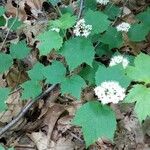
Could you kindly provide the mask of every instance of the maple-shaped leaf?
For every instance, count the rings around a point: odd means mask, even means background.
[[[44,79],[43,70],[45,68],[44,65],[38,62],[38,63],[35,64],[32,69],[28,71],[28,74],[31,80],[43,80]]]
[[[131,28],[129,29],[128,36],[131,41],[138,42],[145,40],[145,37],[148,35],[149,31],[149,26],[145,26],[145,25],[141,23],[139,25],[138,23],[136,24],[131,25]]]
[[[139,13],[136,17],[145,25],[149,26],[149,30],[150,28],[150,6],[148,9],[143,12]]]
[[[91,34],[93,34],[91,35],[101,33],[105,31],[109,27],[110,23],[109,19],[108,21],[108,16],[103,13],[104,12],[97,11],[93,11],[89,9],[86,13],[85,11],[85,17],[84,17],[86,24],[92,25],[92,30]]]
[[[90,1],[92,0],[86,0],[84,3],[85,10],[88,10],[90,8],[92,10],[96,10],[97,6],[97,2],[94,0]]]
[[[59,33],[52,31],[46,31],[44,32],[39,35],[38,34],[37,40],[41,41],[40,42],[38,45],[38,47],[40,51],[40,55],[47,55],[52,49],[59,50],[62,45],[63,41],[62,37],[59,35]]]
[[[77,17],[75,16],[73,16],[69,13],[65,13],[67,14],[63,14],[59,19],[52,21],[51,19],[50,24],[50,25],[55,28],[56,28],[65,29],[63,30],[70,28],[75,24]]]
[[[93,61],[92,67],[88,65],[87,66],[83,68],[79,74],[84,80],[88,82],[88,84],[90,84],[94,85],[95,83],[95,75],[99,65],[98,64],[96,61]]]
[[[22,22],[17,18],[10,18],[8,21],[8,28],[9,28],[14,31],[20,28],[22,24]]]
[[[134,85],[132,89],[129,92],[124,102],[127,103],[131,103],[136,102],[134,110],[138,117],[140,121],[141,122],[147,118],[149,115],[150,117],[150,88],[145,87],[147,86],[141,85]]]
[[[0,88],[0,111],[3,111],[7,108],[6,101],[9,95],[10,89],[6,88]]]
[[[112,140],[113,140],[114,135],[116,128],[116,118],[114,112],[108,106],[100,104],[98,101],[92,101],[85,104],[78,109],[73,120],[73,124],[76,125],[80,126],[82,127],[83,135],[85,140],[86,146],[87,147],[94,143],[95,142],[100,138],[106,138]]]
[[[86,85],[85,81],[80,76],[76,75],[74,76],[65,78],[61,83],[61,90],[62,94],[69,94],[73,96],[78,99],[80,99],[81,94],[82,90]]]
[[[30,49],[27,45],[25,41],[20,41],[16,44],[11,44],[10,47],[10,54],[13,58],[22,59],[24,58],[29,54],[30,50]]]
[[[135,58],[134,62],[134,66],[130,66],[128,67],[126,73],[127,71],[127,74],[132,80],[137,81],[143,82],[144,81],[146,83],[150,83],[150,56],[143,53],[141,53]]]
[[[105,9],[104,12],[104,13],[108,15],[108,16],[111,20],[115,20],[117,16],[118,17],[121,13],[121,11],[120,7],[116,6],[117,5],[108,4]]]
[[[0,51],[0,73],[2,73],[9,69],[13,63],[13,60],[11,56],[7,54],[1,53]]]
[[[23,88],[22,95],[22,99],[26,99],[26,100],[35,98],[36,97],[40,94],[41,94],[42,90],[42,86],[41,86],[39,81],[38,81],[31,80],[27,81],[20,86]]]
[[[4,7],[2,6],[0,6],[0,16],[2,16],[5,12],[6,11]]]
[[[43,69],[43,75],[45,76],[47,84],[48,83],[55,84],[59,83],[65,79],[66,71],[66,69],[62,63],[58,61],[53,61],[53,62],[52,64],[48,66]]]
[[[83,38],[79,37],[76,37],[71,39],[67,41],[66,41],[61,51],[61,53],[65,58],[67,62],[67,63],[69,66],[69,68],[71,71],[83,63],[86,63],[91,66],[94,58],[95,53],[94,48],[90,40],[88,39]]]
[[[116,28],[110,27],[109,27],[107,31],[104,33],[100,39],[101,42],[105,44],[108,44],[110,49],[115,48],[120,48],[123,44],[123,40],[121,32],[118,32]]]
[[[129,78],[126,76],[124,68],[123,69],[122,65],[117,65],[110,67],[106,68],[105,66],[101,65],[100,65],[96,73],[95,80],[96,78],[96,85],[100,85],[102,82],[109,81],[118,81],[121,86],[125,88],[127,88],[129,85],[131,81],[130,78]]]

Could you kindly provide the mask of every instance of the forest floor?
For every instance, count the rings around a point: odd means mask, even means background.
[[[89,87],[84,90],[82,94],[82,101],[76,101],[73,97],[69,96],[63,96],[60,94],[60,90],[57,85],[53,90],[41,99],[35,103],[33,105],[23,117],[10,129],[1,136],[0,141],[4,147],[13,147],[17,150],[37,150],[35,149],[44,150],[82,150],[86,149],[85,144],[82,133],[79,127],[73,126],[71,122],[76,110],[81,106],[82,102],[87,101],[93,98],[94,96],[93,90]],[[133,105],[117,105],[111,104],[116,113],[118,125],[114,141],[114,143],[104,139],[100,139],[94,144],[87,149],[92,150],[150,150],[150,120],[147,119],[141,127],[133,111]],[[43,21],[41,17],[37,18],[37,23],[33,25],[29,22],[36,18],[32,17],[37,13],[36,11],[34,15],[29,10],[33,8],[44,9],[47,17],[50,19],[54,19],[57,15],[51,6],[47,4],[44,0],[36,0],[30,1],[26,0],[22,0],[22,5],[19,9],[20,12],[18,17],[28,24],[18,31],[19,32],[10,31],[6,39],[5,43],[8,43],[12,41],[16,41],[20,39],[26,39],[29,43],[32,49],[32,53],[28,57],[23,60],[26,66],[26,69],[31,68],[37,59],[37,53],[35,45],[34,37],[38,34],[45,28],[43,24],[39,23]],[[8,110],[0,114],[0,127],[3,127],[13,120],[16,115],[21,111],[26,102],[20,101],[21,89],[18,89],[12,93],[7,100]],[[129,22],[134,22],[133,18],[135,14],[141,12],[150,4],[150,0],[127,0],[126,2],[123,0],[112,0],[115,4],[119,6],[124,8],[123,14]],[[18,76],[20,76],[19,82],[21,83],[27,79],[26,73],[25,72],[14,67],[6,74],[8,76],[0,75],[0,86],[4,86],[8,85],[12,87],[18,83]],[[5,5],[8,11],[8,18],[9,15],[16,16],[16,5],[15,1],[7,0],[7,2],[1,1],[0,2],[1,5]],[[137,49],[137,51],[145,50],[146,48],[148,54],[150,51],[150,36],[148,36],[149,41],[148,43],[144,42],[136,43],[131,43],[130,48]],[[54,53],[52,53],[46,57],[41,57],[40,60],[43,64],[50,62],[54,59],[63,59]],[[4,28],[2,30],[0,27],[1,47],[5,36],[7,32]],[[124,47],[122,51],[126,50],[130,47]],[[25,3],[27,8],[23,7]],[[75,1],[72,5],[73,8]],[[30,18],[27,21],[26,18]],[[64,3],[68,3],[64,1]]]

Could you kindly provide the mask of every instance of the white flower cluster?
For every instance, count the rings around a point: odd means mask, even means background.
[[[114,81],[106,81],[108,82],[104,82],[99,86],[98,86],[94,89],[95,93],[100,101],[103,103],[101,104],[115,103],[115,104],[119,102],[120,101],[122,101],[125,97],[126,96],[125,93],[126,90],[120,86],[118,82]]]
[[[74,31],[73,31],[76,37],[77,36],[82,36],[86,37],[90,34],[92,29],[92,25],[87,25],[85,24],[85,20],[84,19],[80,19],[77,23],[74,28]]]
[[[131,27],[129,23],[124,22],[120,24],[116,27],[117,29],[117,31],[121,31],[128,32],[130,28]]]
[[[59,33],[60,31],[60,29],[58,28],[52,28],[51,31],[54,31]]]
[[[102,5],[107,5],[109,2],[109,0],[96,0],[97,2],[98,3]]]
[[[127,58],[126,58],[121,55],[116,55],[118,56],[115,56],[111,58],[109,66],[114,66],[118,64],[122,63],[122,65],[124,69],[128,66],[129,62]]]

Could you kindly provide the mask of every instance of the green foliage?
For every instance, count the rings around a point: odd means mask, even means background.
[[[91,9],[92,10],[96,10],[97,2],[94,0],[90,1],[92,0],[87,0],[84,2],[85,10]]]
[[[150,83],[150,56],[147,55],[143,53],[140,54],[136,57],[134,62],[134,66],[129,66],[127,69],[127,74],[132,80],[137,81],[148,83]]]
[[[91,33],[86,37],[77,37],[74,33],[74,25],[79,21],[77,18],[78,12],[76,8],[74,10],[74,5],[70,4],[65,8],[56,5],[60,2],[66,4],[66,1],[54,0],[47,0],[53,5],[50,5],[55,12],[49,14],[51,15],[57,15],[57,19],[53,20],[49,20],[44,24],[45,30],[37,35],[32,42],[26,43],[27,40],[20,41],[15,44],[8,44],[14,42],[9,40],[3,41],[5,37],[5,32],[0,32],[0,42],[3,42],[0,54],[0,73],[7,81],[8,74],[13,70],[18,69],[19,73],[26,76],[29,80],[23,83],[19,82],[22,89],[22,99],[25,100],[32,99],[39,95],[42,91],[42,87],[45,87],[50,84],[59,84],[61,95],[69,94],[78,100],[81,100],[82,93],[85,94],[84,91],[87,85],[93,88],[100,85],[102,82],[113,81],[117,81],[123,88],[128,89],[132,88],[127,95],[125,102],[128,103],[135,103],[135,112],[141,122],[150,116],[150,112],[149,108],[150,102],[150,90],[149,86],[150,82],[150,55],[142,53],[135,57],[133,64],[132,61],[133,55],[128,57],[130,62],[128,67],[124,69],[121,64],[109,68],[109,59],[114,56],[119,54],[114,51],[124,52],[123,56],[126,55],[126,45],[133,47],[135,42],[149,41],[147,39],[150,29],[150,8],[142,12],[135,17],[137,22],[132,25],[127,34],[129,38],[127,40],[124,32],[117,32],[116,25],[122,20],[120,7],[110,3],[105,6],[100,5],[96,1],[88,0],[84,1],[84,6],[80,18],[85,20],[85,29],[79,28],[80,32],[86,33],[86,30],[90,24],[92,27]],[[114,113],[109,106],[103,105],[97,101],[89,101],[80,108],[76,113],[73,123],[76,125],[81,126],[86,144],[87,147],[95,142],[98,138],[106,138],[113,140],[114,133],[116,129],[116,121]],[[7,23],[3,15],[5,12],[5,8],[0,5],[0,26],[7,31],[11,30],[9,35],[11,38],[11,33],[15,33],[21,39],[20,33],[25,32],[19,27],[27,27],[22,25],[22,22],[15,18],[9,18],[7,27],[2,27]],[[30,48],[30,44],[36,53],[37,63],[29,70],[23,65],[26,65],[26,57],[31,54]],[[1,98],[0,111],[6,110],[6,103],[5,103],[10,91],[9,83],[7,88],[0,88],[0,94]],[[51,30],[55,28],[60,29],[59,33]],[[77,7],[80,6],[80,0],[76,1]],[[36,52],[35,44],[40,52]],[[131,81],[136,81],[134,87]],[[36,21],[39,21],[39,15]],[[133,52],[130,50],[129,54]],[[47,55],[44,57],[40,55]],[[33,41],[36,42],[32,45]],[[28,77],[26,74],[27,71]]]
[[[110,27],[109,27],[107,31],[103,34],[100,40],[102,43],[107,44],[109,45],[109,49],[116,48],[118,48],[122,46],[123,44],[123,40],[121,32],[118,32],[116,28]]]
[[[149,26],[149,30],[150,28],[150,6],[147,10],[141,13],[136,16],[143,24]]]
[[[67,63],[69,66],[69,68],[71,71],[83,63],[87,63],[88,65],[92,66],[92,64],[94,57],[95,51],[94,53],[94,48],[91,42],[90,41],[90,40],[84,38],[78,37],[74,37],[76,38],[73,38],[65,42],[63,47],[61,51],[61,53],[65,58],[67,62]]]
[[[149,33],[149,27],[144,25],[145,24],[139,23],[141,24],[135,24],[131,25],[131,29],[130,27],[128,34],[130,40],[135,42],[139,42],[145,40],[146,35]]]
[[[2,73],[9,69],[11,66],[13,62],[13,60],[11,56],[7,54],[1,53],[0,54],[0,73]]]
[[[27,81],[20,86],[23,88],[22,95],[22,99],[25,100],[32,99],[39,95],[42,91],[42,86],[41,88],[40,82],[32,80],[28,80],[30,81]]]
[[[40,42],[38,46],[38,47],[40,51],[40,55],[47,55],[52,49],[59,50],[62,45],[63,41],[62,37],[59,35],[60,34],[54,31],[46,31],[44,32],[39,35],[38,34],[37,40],[41,41]]]
[[[15,18],[10,18],[8,21],[8,28],[11,28],[11,30],[15,31],[16,29],[17,31],[18,27],[19,29],[22,24],[22,22]]]
[[[92,25],[92,30],[91,34],[93,34],[91,35],[101,33],[105,31],[105,29],[106,31],[109,25],[110,25],[110,21],[108,20],[108,16],[103,13],[104,12],[97,11],[93,11],[89,9],[85,14],[85,17],[84,18],[87,24]]]
[[[6,21],[4,17],[2,16],[0,16],[0,27],[5,25],[6,23]]]
[[[48,0],[48,3],[49,1],[52,5],[56,6],[58,2],[61,2],[61,0]]]
[[[102,55],[111,56],[112,54],[112,52],[110,48],[109,49],[109,45],[101,43],[96,47],[95,51],[96,49],[96,54],[99,56],[104,56]]]
[[[80,75],[84,80],[88,82],[89,85],[95,85],[95,74],[98,68],[98,64],[95,60],[92,65],[92,67],[88,65],[81,70]]]
[[[39,81],[44,79],[43,71],[44,67],[44,65],[38,62],[39,63],[36,63],[32,69],[28,71],[28,74],[31,80],[38,80],[36,81],[40,80]]]
[[[73,120],[73,124],[76,125],[81,126],[86,144],[86,147],[90,146],[92,144],[97,140],[100,138],[107,138],[111,140],[113,140],[114,133],[116,129],[116,120],[114,112],[107,106],[106,105],[102,105],[98,102],[96,101],[92,101],[85,104],[78,110],[77,111],[75,116]]]
[[[59,19],[52,21],[50,21],[50,26],[55,27],[53,28],[57,28],[64,29],[64,30],[72,27],[75,23],[77,18],[75,17],[77,16],[72,16],[71,14],[67,13],[65,14],[63,14]]]
[[[115,18],[118,17],[121,13],[121,9],[113,4],[108,4],[105,9],[104,11],[106,15],[107,14],[109,18],[109,19],[113,20],[117,19]]]
[[[0,16],[2,16],[5,12],[5,8],[2,6],[0,6]]]
[[[141,122],[146,119],[146,117],[150,116],[150,108],[149,110],[150,102],[150,88],[145,87],[147,86],[141,85],[134,85],[132,89],[129,92],[129,93],[125,99],[125,103],[131,103],[136,102],[135,107],[135,109],[134,110],[138,117],[140,121]]]
[[[61,90],[62,94],[69,94],[73,96],[78,99],[80,99],[82,89],[86,86],[86,83],[85,82],[80,76],[76,75],[74,76],[68,77],[63,80],[61,84]]]
[[[54,84],[59,83],[63,80],[65,79],[66,71],[66,69],[62,63],[57,61],[55,61],[51,64],[53,65],[50,65],[44,68],[43,70],[43,74],[46,78],[46,82],[49,83]]]
[[[122,66],[123,65],[118,65],[106,68],[105,66],[101,65],[100,65],[96,73],[95,79],[96,81],[96,85],[100,85],[102,82],[107,81],[118,81],[122,87],[127,88],[129,85],[131,81],[127,76],[126,77],[125,71]]]
[[[13,58],[22,59],[24,58],[29,54],[30,50],[30,49],[27,45],[25,41],[20,41],[16,44],[11,44],[10,47],[10,54]]]
[[[0,111],[4,111],[7,107],[6,103],[5,103],[9,95],[10,91],[10,89],[8,88],[0,88]]]

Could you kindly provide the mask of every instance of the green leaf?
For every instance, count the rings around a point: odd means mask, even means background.
[[[5,7],[1,6],[0,7],[0,16],[2,16],[5,12]]]
[[[97,6],[97,2],[94,0],[90,1],[92,0],[86,0],[84,3],[85,10],[88,10],[90,8],[92,10],[96,10]]]
[[[43,80],[44,79],[43,70],[45,68],[44,65],[38,62],[37,62],[29,72],[28,70],[28,74],[31,80]]]
[[[58,61],[55,61],[51,64],[53,65],[50,65],[44,68],[43,70],[43,74],[46,78],[46,82],[48,83],[55,84],[62,82],[65,78],[66,73],[66,69],[62,63]]]
[[[147,86],[141,85],[134,85],[132,89],[131,89],[129,93],[125,99],[125,101],[123,102],[128,103],[136,102],[134,110],[138,117],[140,121],[141,122],[146,119],[146,117],[150,116],[150,108],[149,110],[150,102],[150,88],[145,87]]]
[[[103,34],[100,40],[102,43],[107,44],[108,44],[110,49],[115,48],[120,48],[123,44],[123,40],[121,32],[118,32],[116,28],[110,27],[109,27],[107,31]]]
[[[86,67],[81,70],[80,75],[84,80],[88,81],[89,86],[90,85],[93,84],[94,86],[95,82],[95,74],[98,68],[98,63],[94,61],[92,67],[87,65]]]
[[[105,105],[101,105],[99,102],[95,101],[92,101],[85,104],[78,110],[77,111],[74,119],[73,122],[74,125],[77,125],[82,127],[83,135],[86,143],[86,147],[90,146],[92,144],[98,140],[100,138],[107,138],[111,140],[113,140],[114,135],[116,128],[116,120],[114,112],[109,107]]]
[[[15,18],[10,18],[8,21],[8,28],[12,28],[10,29],[14,31],[17,30],[22,24],[22,22]],[[13,26],[12,27],[12,25],[13,25]]]
[[[108,4],[105,9],[104,12],[104,13],[108,15],[109,19],[115,20],[117,16],[118,17],[121,13],[121,9],[113,4]]]
[[[27,99],[25,100],[29,99],[32,99],[36,97],[40,94],[41,94],[42,90],[42,88],[40,84],[40,82],[32,80],[28,80],[30,81],[27,81],[20,86],[23,88],[22,97],[22,99]]]
[[[96,49],[96,54],[99,56],[104,56],[102,55],[111,56],[113,53],[107,44],[100,43],[96,48],[95,51]]]
[[[48,3],[49,1],[52,5],[56,6],[60,1],[61,3],[61,0],[48,0]]]
[[[143,53],[139,54],[135,59],[134,62],[134,66],[129,66],[127,69],[127,74],[132,80],[137,81],[143,82],[144,81],[146,83],[150,83],[150,56]]]
[[[16,44],[11,44],[10,47],[10,54],[13,58],[22,59],[24,58],[29,54],[30,50],[30,49],[27,45],[25,41],[20,41]]]
[[[142,24],[135,24],[131,25],[131,28],[129,29],[128,36],[131,41],[138,42],[145,40],[146,35],[149,33],[149,27],[144,25],[145,24],[140,23]]]
[[[1,144],[0,146],[0,150],[5,150],[5,149]]]
[[[94,53],[94,48],[91,42],[90,41],[90,40],[84,38],[78,37],[76,37],[71,39],[67,41],[66,41],[62,49],[61,54],[66,57],[65,58],[67,62],[67,63],[69,66],[69,68],[71,71],[83,63],[86,63],[91,66],[93,61],[95,52]]]
[[[150,26],[150,6],[147,10],[141,13],[136,16],[144,25]],[[150,29],[150,28],[149,27],[149,29]]]
[[[110,21],[108,20],[108,16],[103,13],[103,12],[89,10],[85,13],[85,17],[84,17],[86,24],[92,25],[92,30],[91,34],[93,34],[91,35],[101,33],[105,31],[105,29],[106,31],[109,25],[110,25]]]
[[[2,73],[9,69],[13,63],[13,60],[11,56],[7,54],[1,53],[0,54],[0,73]]]
[[[6,21],[4,17],[2,16],[0,16],[0,27],[5,25],[6,23]]]
[[[63,82],[62,80],[61,86],[61,90],[62,94],[69,94],[73,96],[78,99],[80,99],[81,94],[82,90],[86,85],[85,81],[80,76],[76,75],[74,76],[65,78]]]
[[[45,32],[40,34],[37,38],[37,40],[41,41],[40,42],[38,46],[38,47],[40,51],[40,55],[46,55],[53,49],[57,50],[60,49],[61,45],[62,47],[63,40],[61,36],[60,37],[59,33],[52,31],[45,31]]]
[[[125,70],[123,69],[122,65],[118,65],[106,68],[105,66],[100,65],[97,72],[96,73],[95,80],[96,78],[96,85],[100,85],[102,82],[107,81],[118,81],[121,86],[125,88],[127,88],[129,85],[131,81],[125,74]]]
[[[65,14],[63,14],[59,19],[52,21],[51,19],[50,24],[51,26],[56,28],[65,29],[63,30],[70,28],[75,24],[77,17],[75,16],[70,15],[72,14],[67,13]]]
[[[0,111],[3,111],[7,108],[6,101],[9,95],[10,91],[10,89],[6,88],[0,88]]]

